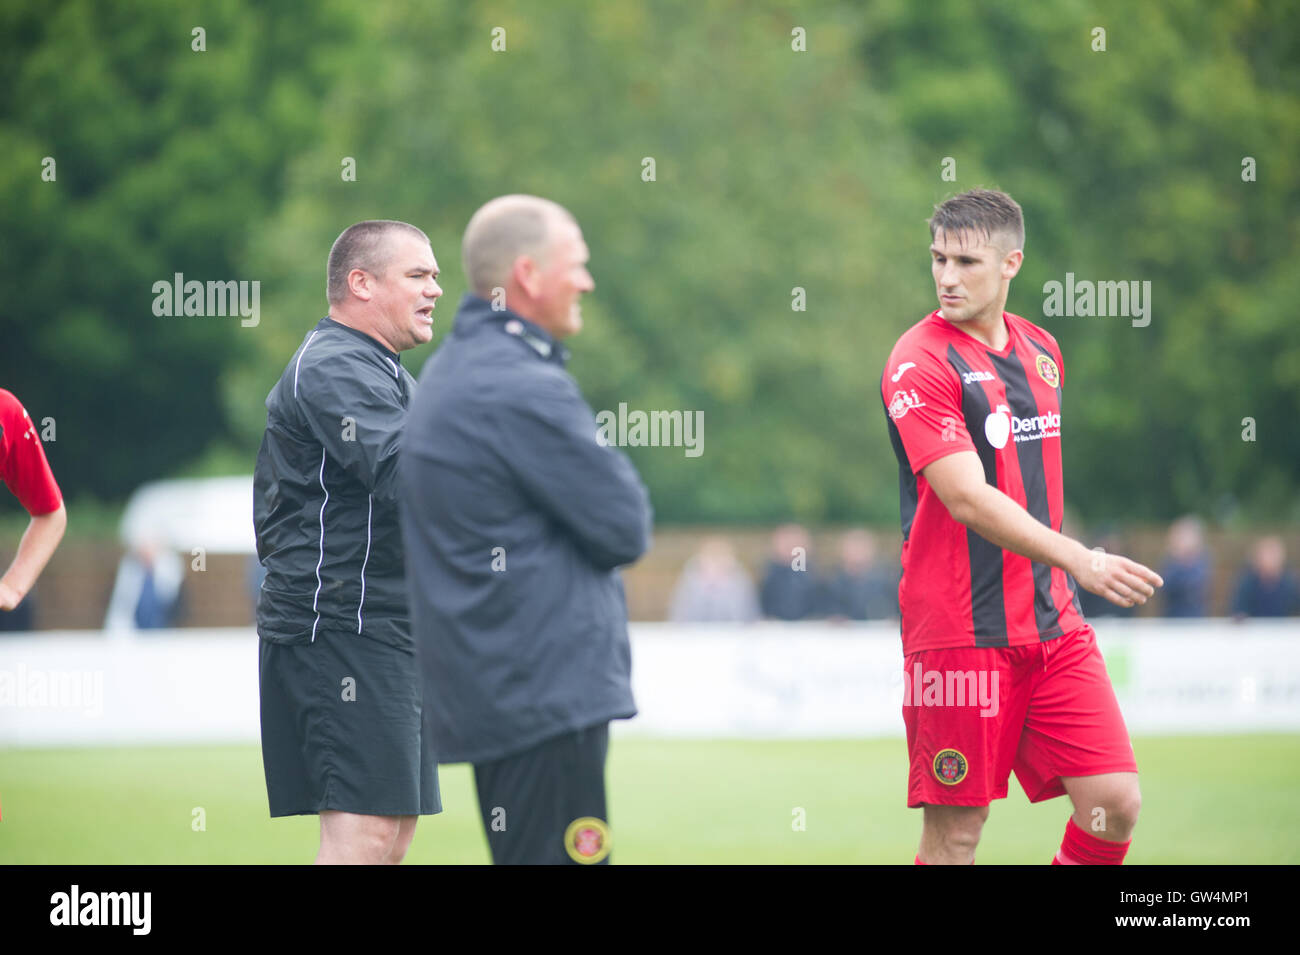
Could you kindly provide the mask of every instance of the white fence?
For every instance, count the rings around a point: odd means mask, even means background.
[[[896,625],[809,624],[691,627],[661,624],[633,624],[634,688],[641,715],[617,726],[617,732],[640,735],[710,737],[865,737],[902,735],[903,662]],[[111,639],[93,631],[0,637],[0,746],[259,740],[256,636],[252,629],[168,631]],[[1099,640],[1127,722],[1133,735],[1269,731],[1300,732],[1300,621],[1099,621]]]

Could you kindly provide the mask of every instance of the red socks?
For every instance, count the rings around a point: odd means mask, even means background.
[[[1051,865],[1121,865],[1132,840],[1121,843],[1101,839],[1080,828],[1071,817],[1068,821],[1064,838],[1061,847],[1052,861]]]
[[[1121,865],[1131,844],[1131,840],[1121,843],[1101,839],[1080,828],[1071,817],[1067,822],[1066,832],[1061,847],[1050,864],[1055,865]],[[914,865],[926,865],[917,854],[914,860]]]

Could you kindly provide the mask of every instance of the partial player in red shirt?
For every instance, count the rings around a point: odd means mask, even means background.
[[[0,477],[32,517],[21,540],[16,556],[0,581],[0,610],[9,611],[18,606],[32,587],[60,542],[66,527],[66,512],[60,491],[47,462],[39,435],[22,405],[12,393],[0,388]]]
[[[1063,481],[1061,462],[1063,359],[1053,335],[1004,309],[1010,284],[1023,260],[1024,227],[1020,207],[1005,193],[978,189],[942,202],[930,221],[932,268],[940,307],[899,338],[881,378],[881,394],[900,471],[903,576],[899,591],[905,660],[903,711],[910,757],[908,806],[925,808],[918,864],[971,864],[991,800],[1005,797],[1011,770],[1033,803],[1068,793],[1075,809],[1054,864],[1120,864],[1127,850],[1141,801],[1131,743],[1092,630],[1080,611],[1076,584],[1123,607],[1144,603],[1164,581],[1147,567],[1121,556],[1101,553],[1062,535]]]

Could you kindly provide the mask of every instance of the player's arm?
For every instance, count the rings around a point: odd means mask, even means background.
[[[67,522],[65,506],[61,502],[56,510],[47,514],[32,516],[20,542],[16,556],[0,581],[0,610],[13,610],[25,597],[45,567],[63,537]]]
[[[1122,556],[1089,550],[1081,543],[1052,530],[1034,518],[1016,502],[986,481],[980,459],[974,451],[962,451],[931,461],[921,472],[955,520],[961,523],[996,545],[1038,562],[1061,568],[1086,589],[1120,606],[1143,604],[1163,582],[1159,575],[1145,566]]]
[[[0,390],[0,477],[31,516],[13,561],[0,579],[0,610],[11,611],[24,599],[45,567],[63,537],[67,519],[61,493],[44,453],[40,438],[20,402],[8,391]]]

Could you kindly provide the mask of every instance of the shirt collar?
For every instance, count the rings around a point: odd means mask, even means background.
[[[507,307],[497,309],[488,301],[472,293],[467,293],[462,297],[453,326],[453,332],[458,335],[468,335],[489,323],[499,323],[505,333],[517,336],[542,358],[564,365],[570,357],[569,351],[552,335],[536,323],[517,314]]]
[[[399,365],[401,364],[400,354],[392,351],[373,336],[333,319],[327,315],[318,324],[317,328],[335,328],[340,329],[357,337],[370,344]]]

